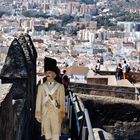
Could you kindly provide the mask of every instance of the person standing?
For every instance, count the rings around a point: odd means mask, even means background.
[[[126,79],[126,76],[128,64],[127,65],[126,60],[124,60],[124,64],[122,65],[123,75],[123,79]]]
[[[99,73],[100,69],[100,60],[97,60],[97,62],[95,68],[95,72],[98,73]]]
[[[36,102],[35,119],[36,117],[37,121],[41,123],[41,131],[42,135],[45,135],[45,139],[48,140],[59,140],[59,138],[61,134],[61,125],[63,120],[65,116],[65,90],[63,84],[62,84],[58,82],[59,74],[60,71],[56,65],[57,64],[56,60],[51,58],[45,57],[44,62],[44,69],[46,77],[46,81],[44,83],[39,85],[38,88]]]
[[[66,74],[66,70],[63,70],[61,76],[62,82],[65,88],[65,92],[67,96],[68,94],[68,92],[67,94],[69,85],[70,82],[68,76]]]
[[[121,63],[119,63],[116,69],[116,76],[117,80],[121,80],[123,78],[123,74],[122,67]]]

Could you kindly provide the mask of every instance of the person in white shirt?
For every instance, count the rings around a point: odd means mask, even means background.
[[[127,65],[126,60],[124,60],[124,64],[122,66],[123,75],[123,79],[126,79],[127,68],[128,64]]]

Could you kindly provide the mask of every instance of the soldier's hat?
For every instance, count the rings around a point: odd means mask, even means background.
[[[56,73],[57,74],[59,74],[60,71],[58,67],[57,66],[57,61],[55,59],[47,57],[45,57],[44,60],[44,72],[48,71],[52,71]]]

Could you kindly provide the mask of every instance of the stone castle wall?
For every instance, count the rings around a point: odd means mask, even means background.
[[[10,91],[10,93],[12,97],[12,101],[13,103],[10,108],[13,114],[13,116],[10,121],[9,124],[13,123],[13,127],[8,126],[10,127],[7,129],[4,128],[4,130],[10,131],[9,130],[13,132],[13,137],[10,138],[12,139],[1,139],[4,140],[30,140],[34,139],[33,134],[34,136],[34,122],[35,124],[34,117],[36,89],[36,62],[37,54],[35,48],[29,35],[27,34],[21,34],[18,38],[13,40],[9,48],[5,63],[1,71],[0,78],[3,84],[2,85],[5,83],[11,83],[12,85]],[[1,131],[0,134],[1,135],[9,135],[7,131],[7,134],[6,134]],[[6,113],[8,114],[7,110],[2,114]],[[2,129],[2,126],[0,126],[0,129]],[[4,120],[6,119],[5,117]]]
[[[140,105],[139,101],[134,100],[130,100],[119,98],[110,97],[104,96],[99,96],[95,95],[93,96],[91,95],[77,94],[82,101],[84,105],[88,110],[90,118],[92,125],[93,128],[99,128],[103,129],[108,132],[112,134],[115,138],[115,140],[122,140],[127,139],[138,140],[140,137]]]
[[[71,88],[73,92],[78,93],[90,95],[108,96],[112,97],[116,97],[121,98],[134,100],[135,98],[135,88],[133,87],[123,87],[111,86],[99,84],[92,84],[94,85],[79,83],[71,83]]]

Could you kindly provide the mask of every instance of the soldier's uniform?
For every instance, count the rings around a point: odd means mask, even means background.
[[[59,140],[59,136],[61,135],[61,124],[65,114],[65,93],[64,86],[56,81],[55,81],[51,83],[47,81],[46,82],[40,85],[39,84],[37,95],[36,103],[36,107],[35,116],[38,121],[41,122],[41,129],[42,135],[45,135],[45,139],[49,140]]]

